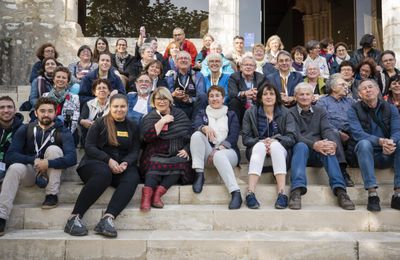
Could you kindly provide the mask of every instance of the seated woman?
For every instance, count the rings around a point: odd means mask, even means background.
[[[233,167],[238,165],[240,154],[237,145],[240,130],[240,126],[236,114],[232,111],[228,111],[228,107],[223,104],[225,93],[224,88],[214,85],[208,89],[208,105],[205,111],[203,109],[196,117],[194,124],[194,129],[198,130],[191,136],[190,149],[192,156],[192,167],[196,172],[195,180],[193,184],[193,191],[199,194],[202,190],[204,182],[204,172],[205,164],[214,165],[224,182],[232,197],[229,205],[229,209],[240,209],[242,202],[241,193],[235,177]]]
[[[298,46],[293,47],[290,53],[293,61],[292,64],[294,71],[301,73],[304,77],[304,69],[303,67],[304,61],[307,57],[307,53],[306,49],[302,46],[298,45]]]
[[[259,208],[260,205],[255,196],[256,185],[259,179],[263,169],[265,158],[270,156],[272,163],[273,172],[277,182],[277,190],[278,196],[275,204],[275,208],[280,209],[286,208],[288,204],[288,198],[285,191],[285,181],[287,170],[287,163],[288,152],[296,142],[296,129],[295,122],[288,109],[282,105],[281,97],[277,90],[273,85],[266,83],[257,91],[257,105],[246,111],[244,116],[242,133],[243,143],[246,147],[246,155],[249,160],[249,182],[248,191],[246,197],[246,203],[249,208],[254,209]]]
[[[29,82],[32,83],[34,79],[36,79],[41,73],[44,59],[51,58],[53,58],[56,62],[58,67],[63,65],[55,60],[58,58],[58,53],[56,50],[54,45],[50,43],[44,43],[46,44],[42,44],[38,49],[37,48],[36,55],[39,60],[32,67],[32,69]]]
[[[234,69],[232,68],[231,61],[225,58],[223,54],[222,53],[222,45],[216,42],[213,42],[210,47],[210,54],[215,53],[220,55],[222,59],[221,72],[227,74],[231,75],[230,74],[234,73]],[[203,60],[201,66],[201,72],[205,78],[207,76],[211,73],[209,66],[208,68],[208,62],[207,58]]]
[[[176,57],[178,53],[180,50],[180,44],[177,42],[173,41],[169,43],[166,49],[167,54],[168,52],[168,57],[166,61],[167,63],[166,69],[167,68],[166,72],[166,76],[168,76],[168,73],[171,71],[176,71]]]
[[[273,35],[268,38],[265,48],[266,56],[266,62],[271,63],[274,65],[276,65],[277,60],[277,56],[279,52],[279,51],[284,49],[284,46],[282,42],[280,37],[277,35]]]
[[[116,50],[115,54],[112,54],[112,66],[119,72],[120,76],[121,79],[125,86],[126,86],[127,83],[130,75],[129,72],[128,68],[136,61],[134,57],[127,52],[127,43],[126,39],[121,38],[117,40],[116,45]]]
[[[74,62],[68,65],[68,69],[70,70],[71,74],[70,89],[71,93],[77,94],[79,93],[80,83],[82,78],[95,69],[98,68],[98,64],[94,62],[92,62],[92,52],[89,46],[85,45],[83,45],[78,49],[77,56],[79,57],[79,61],[78,62]]]
[[[152,86],[151,91],[154,91],[154,89],[160,86],[164,86],[165,87],[167,86],[167,82],[166,81],[163,77],[163,67],[161,62],[157,60],[153,60],[146,65],[144,69],[145,73],[150,77],[152,82]]]
[[[119,76],[115,73],[116,71],[111,65],[111,53],[101,53],[99,59],[99,67],[82,78],[79,94],[79,100],[82,105],[88,101],[94,98],[92,91],[92,86],[94,81],[98,79],[107,79],[109,82],[113,91],[123,94],[126,94],[125,88]]]
[[[384,100],[385,100],[397,107],[399,110],[400,112],[400,74],[396,74],[395,76],[390,77],[389,84],[390,87],[389,88],[388,95],[384,96]]]
[[[204,35],[202,41],[203,39],[203,45],[200,51],[197,55],[195,59],[195,66],[192,68],[195,70],[201,71],[201,64],[202,62],[207,56],[210,52],[210,46],[214,41],[214,37],[208,33]]]
[[[71,77],[70,71],[65,67],[57,67],[54,71],[54,87],[48,92],[43,94],[43,96],[46,96],[56,101],[57,105],[56,115],[60,120],[64,122],[65,127],[69,129],[73,134],[77,127],[78,121],[80,114],[80,106],[79,99],[78,95],[73,94],[69,92],[67,88]]]
[[[111,92],[111,86],[107,79],[98,79],[93,82],[92,88],[92,93],[94,94],[95,98],[89,101],[82,106],[82,110],[80,114],[79,120],[79,124],[83,127],[81,128],[83,143],[86,138],[87,133],[89,129],[93,124],[96,119],[104,116],[108,114],[109,108],[109,101],[108,99]]]
[[[38,98],[40,98],[44,93],[49,92],[52,88],[53,90],[53,80],[54,70],[55,70],[57,66],[57,62],[55,58],[45,58],[43,61],[40,75],[35,79],[33,81],[31,85],[30,93],[29,97],[29,101],[32,108],[35,107]]]
[[[341,62],[350,60],[351,58],[348,54],[348,47],[346,43],[342,42],[338,42],[337,44],[336,42],[334,49],[334,53],[327,61],[327,63],[329,68],[329,72],[331,75],[339,72],[339,67],[341,63]]]
[[[105,53],[110,53],[109,46],[107,39],[103,37],[98,37],[95,43],[95,47],[93,51],[93,62],[98,63],[100,56],[100,54]]]
[[[78,174],[85,185],[82,189],[78,197],[71,215],[68,220],[64,230],[67,233],[74,236],[83,236],[88,234],[88,230],[81,219],[89,208],[93,205],[109,186],[115,187],[115,190],[104,214],[100,221],[94,229],[94,231],[107,237],[116,237],[117,233],[113,221],[127,205],[131,200],[134,194],[140,179],[136,165],[140,146],[139,142],[138,129],[134,122],[126,119],[127,110],[128,106],[126,97],[121,94],[116,94],[110,98],[110,112],[105,116],[97,119],[91,127],[86,138],[85,153],[77,169]]]
[[[266,62],[265,49],[263,44],[259,43],[258,43],[254,45],[252,49],[252,54],[256,61],[256,71],[263,74],[263,68]]]
[[[221,72],[222,62],[222,57],[220,54],[216,53],[212,53],[207,56],[206,63],[211,72],[209,75],[204,77],[204,81],[206,90],[207,92],[209,90],[211,86],[216,85],[224,88],[224,93],[228,93],[228,84],[230,76],[230,74],[223,73]],[[229,100],[227,95],[225,95],[224,102],[225,105],[227,105]]]
[[[310,84],[314,87],[314,90],[313,103],[316,103],[321,96],[325,95],[325,82],[324,78],[320,77],[320,71],[316,64],[312,63],[308,63],[305,71],[306,75],[304,79],[304,82],[306,82]]]
[[[142,134],[145,147],[142,154],[140,162],[140,171],[144,180],[144,186],[142,190],[141,206],[141,210],[145,212],[150,210],[150,206],[158,208],[163,208],[164,204],[161,198],[173,184],[177,184],[180,179],[182,184],[191,183],[193,180],[193,173],[189,153],[189,144],[192,125],[190,120],[182,110],[173,107],[173,99],[169,90],[164,87],[158,87],[153,93],[150,100],[150,104],[154,109],[147,114],[142,120],[141,134]]]
[[[377,66],[375,62],[372,58],[365,58],[364,60],[360,62],[356,69],[356,77],[355,75],[356,80],[368,79],[372,79],[376,80],[377,79],[377,75],[376,66]]]
[[[149,64],[150,62],[154,60],[154,51],[150,43],[145,43],[140,47],[140,51],[142,59],[132,63],[131,64],[127,69],[129,72],[129,76],[128,87],[129,85],[128,91],[136,91],[134,82],[135,83],[136,79],[144,70],[145,66]]]

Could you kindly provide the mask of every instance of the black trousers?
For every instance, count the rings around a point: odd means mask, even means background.
[[[145,185],[154,189],[155,188],[159,185],[163,186],[165,189],[169,189],[171,186],[176,184],[180,178],[182,176],[179,174],[163,175],[151,174],[147,174],[145,177]]]
[[[82,217],[85,213],[97,200],[109,186],[116,188],[105,212],[111,214],[116,218],[131,200],[139,183],[140,179],[138,171],[136,166],[130,166],[122,174],[113,174],[109,168],[108,164],[101,161],[91,161],[90,163],[81,167],[77,170],[80,177],[85,184],[79,195],[74,208],[72,214],[78,214]]]
[[[239,120],[240,125],[242,125],[242,122],[245,111],[244,103],[236,97],[235,97],[231,99],[229,103],[229,110],[231,110],[235,112]]]

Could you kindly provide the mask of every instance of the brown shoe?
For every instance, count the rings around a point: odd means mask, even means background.
[[[290,209],[297,210],[301,209],[301,194],[300,190],[296,189],[291,192],[288,206]]]
[[[343,191],[339,191],[337,194],[338,203],[340,207],[346,210],[355,210],[355,206],[353,202],[351,200],[346,192],[347,191],[341,190]]]

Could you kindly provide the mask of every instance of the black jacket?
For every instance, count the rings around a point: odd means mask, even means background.
[[[243,103],[247,100],[246,99],[245,97],[238,97],[238,93],[241,91],[245,91],[247,90],[247,86],[243,77],[242,76],[242,72],[239,71],[232,74],[231,74],[230,78],[228,82],[228,91],[229,99],[231,100],[234,98],[239,98]],[[259,88],[266,80],[265,75],[262,74],[258,72],[254,72],[253,83],[253,87],[259,89]]]
[[[125,122],[127,126],[129,143],[130,142],[129,153],[123,157],[120,156],[118,147],[108,145],[108,141],[107,130],[105,124],[105,116],[97,119],[94,123],[89,129],[86,140],[85,145],[85,154],[80,163],[78,168],[80,168],[89,163],[88,162],[93,160],[102,161],[108,164],[110,158],[114,159],[119,163],[123,162],[127,162],[129,166],[137,164],[138,155],[140,146],[139,141],[140,136],[138,132],[139,130],[137,126],[132,120],[126,119]]]
[[[7,135],[5,134],[6,130],[0,127],[0,136],[3,137],[0,141],[0,144],[4,139],[4,144],[2,145],[0,145],[0,153],[3,153],[3,157],[0,161],[4,161],[5,154],[6,154],[10,146],[15,133],[18,129],[23,123],[24,118],[22,114],[18,113],[16,113],[11,126],[11,139],[6,138]]]
[[[117,65],[116,60],[116,54],[112,54],[112,66],[117,70],[123,75],[129,78],[129,73],[128,69],[130,65],[131,64],[136,62],[135,57],[129,54],[128,55],[126,59],[126,61],[123,67],[123,70],[120,70]]]

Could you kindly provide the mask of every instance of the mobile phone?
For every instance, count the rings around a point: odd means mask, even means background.
[[[142,37],[146,37],[146,33],[145,26],[141,26],[140,29],[140,34]]]

